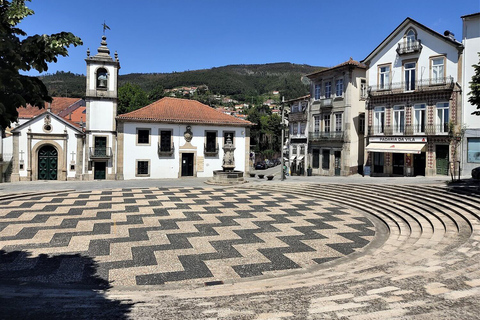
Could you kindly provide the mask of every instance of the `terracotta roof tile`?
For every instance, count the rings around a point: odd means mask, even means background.
[[[157,122],[178,123],[188,123],[211,124],[219,125],[248,126],[253,125],[251,122],[236,118],[230,115],[225,114],[197,101],[177,98],[165,97],[145,107],[126,114],[119,115],[116,119],[127,121]]]
[[[328,71],[346,66],[351,66],[365,69],[367,68],[366,65],[353,59],[351,56],[350,59],[347,61],[330,68],[325,69],[309,74],[306,75],[307,77],[314,76],[318,74],[321,74]]]
[[[50,103],[51,108],[51,112],[57,115],[62,111],[66,109],[73,104],[80,100],[79,98],[55,97],[54,96],[51,105]],[[47,111],[48,107],[48,103],[45,103],[45,108],[39,109],[38,107],[29,105],[28,104],[26,108],[22,107],[17,108],[18,113],[20,118],[32,118],[43,113]]]
[[[84,124],[86,120],[86,107],[83,106],[76,109],[69,115],[65,116],[65,118],[69,119],[74,122],[76,123],[80,123],[82,121]]]

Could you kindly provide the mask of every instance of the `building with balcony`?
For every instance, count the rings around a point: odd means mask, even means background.
[[[308,116],[308,166],[311,166],[313,174],[330,176],[337,175],[345,176],[358,173],[362,173],[364,160],[364,123],[365,103],[367,96],[366,65],[351,59],[337,66],[307,75],[311,82],[311,93]]]
[[[465,127],[465,134],[463,138],[462,145],[461,162],[462,174],[469,175],[473,168],[480,166],[480,116],[471,114],[475,111],[479,111],[468,101],[470,89],[469,85],[476,70],[471,66],[480,64],[478,53],[480,50],[480,13],[467,15],[462,17],[463,25],[463,41],[464,49],[462,73],[463,78],[462,83],[463,88],[462,93],[463,110],[462,115],[462,121]]]
[[[229,136],[235,148],[234,155],[236,170],[249,171],[249,158],[250,148],[249,129],[252,124],[247,121],[233,117],[194,100],[165,97],[145,107],[117,117],[118,129],[118,142],[119,162],[121,166],[117,171],[126,179],[157,178],[177,178],[186,176],[207,177],[213,177],[213,170],[221,170],[224,152],[222,147],[226,144],[226,140]]]
[[[455,40],[452,34],[447,31],[443,35],[419,23],[408,17],[378,46],[362,62],[367,65],[368,99],[366,114],[367,119],[366,171],[373,175],[392,176],[429,175],[448,175],[450,165],[456,161],[459,153],[456,140],[451,137],[461,124],[461,89],[457,82],[463,49],[462,44]]]
[[[86,94],[85,99],[57,98],[43,110],[33,106],[20,109],[19,123],[11,125],[11,135],[0,142],[0,173],[12,171],[8,181],[57,180],[112,180],[158,178],[176,178],[184,176],[213,177],[213,170],[221,170],[223,162],[223,146],[228,138],[233,144],[236,170],[248,171],[250,122],[227,115],[197,101],[172,98],[165,98],[130,113],[117,116],[118,71],[120,67],[117,53],[112,58],[104,35],[97,53],[91,57],[88,49],[86,61],[87,69]],[[5,163],[6,157],[5,150],[11,155],[12,160]]]
[[[288,122],[289,126],[288,135],[288,151],[289,157],[288,161],[291,174],[296,174],[301,175],[305,174],[306,163],[307,159],[306,158],[308,146],[308,133],[307,129],[308,123],[308,110],[310,95],[306,95],[298,98],[289,100],[284,102],[289,106],[290,111],[288,115]]]

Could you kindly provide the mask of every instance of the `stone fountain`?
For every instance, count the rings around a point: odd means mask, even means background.
[[[223,147],[224,153],[222,166],[223,170],[213,170],[213,177],[207,182],[215,184],[237,184],[245,182],[244,177],[244,172],[236,170],[234,170],[235,166],[234,151],[236,149],[233,144],[231,135],[229,134],[226,138],[226,142]]]

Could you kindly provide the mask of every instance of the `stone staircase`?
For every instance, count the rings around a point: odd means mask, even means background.
[[[197,290],[194,294],[189,291],[189,297],[214,297],[227,300],[226,296],[236,293],[261,294],[276,297],[285,309],[290,303],[294,309],[291,314],[300,319],[398,319],[450,319],[454,317],[464,319],[478,319],[480,290],[480,200],[479,196],[450,193],[445,187],[437,185],[374,185],[352,184],[256,184],[245,187],[306,196],[327,201],[363,212],[374,220],[379,220],[389,231],[384,242],[363,255],[326,265],[316,271],[271,279],[261,279],[253,283],[236,283],[234,287]],[[247,303],[243,300],[237,304],[245,309],[258,309],[265,313],[272,311],[253,302]],[[301,297],[308,302],[308,306],[298,307],[300,302],[291,300],[290,296]]]

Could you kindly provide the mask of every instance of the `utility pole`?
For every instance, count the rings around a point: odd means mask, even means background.
[[[284,141],[285,133],[284,114],[285,109],[284,102],[284,98],[282,95],[281,110],[282,114],[281,121],[281,165],[281,181],[285,180],[284,159]]]

